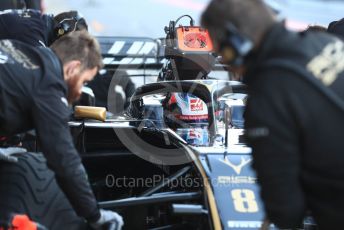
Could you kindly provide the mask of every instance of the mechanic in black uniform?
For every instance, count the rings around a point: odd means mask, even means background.
[[[30,9],[41,10],[41,0],[1,0],[0,3],[0,10],[13,9],[23,9],[25,8]]]
[[[102,60],[99,45],[95,39],[86,32],[82,31],[76,31],[60,38],[51,47],[52,51],[44,47],[37,48],[15,40],[0,40],[0,136],[8,136],[35,128],[40,142],[42,151],[47,160],[48,166],[54,171],[58,184],[64,192],[79,216],[84,217],[95,229],[106,223],[113,222],[117,223],[119,227],[123,224],[122,218],[114,212],[98,209],[96,200],[89,185],[83,165],[77,151],[74,146],[68,125],[70,114],[68,105],[78,98],[84,82],[90,81],[102,66]]]
[[[249,97],[245,114],[245,130],[249,145],[253,150],[253,166],[256,170],[267,215],[271,222],[283,229],[301,226],[306,212],[310,211],[320,229],[338,229],[343,227],[344,207],[344,143],[343,139],[344,121],[344,44],[340,40],[326,33],[318,33],[314,32],[300,33],[288,31],[282,22],[277,21],[268,7],[264,5],[263,0],[212,0],[202,16],[202,25],[209,29],[217,51],[223,56],[224,61],[244,73],[244,82],[248,85]]]
[[[121,113],[129,106],[130,98],[135,92],[135,85],[126,71],[118,70],[115,73],[108,71],[103,74],[98,73],[92,81],[87,84],[87,87],[91,88],[94,93],[96,99],[95,104],[96,106],[108,108],[108,100],[110,100],[112,104],[110,105],[114,107],[112,107],[111,112],[118,112],[119,115]],[[112,80],[116,82],[116,84],[111,84]]]
[[[49,46],[58,38],[70,32],[77,30],[87,30],[88,28],[87,24],[83,16],[76,11],[69,11],[61,13],[55,16],[44,14],[37,10],[22,10],[18,9],[16,10],[7,10],[0,12],[0,39],[15,39],[34,46]]]
[[[8,10],[0,12],[0,39],[15,39],[34,46],[50,46],[55,40],[68,33],[77,30],[87,30],[88,28],[86,21],[77,11],[69,11],[61,13],[55,16],[42,14],[37,10],[23,10],[16,9],[12,10]],[[0,146],[6,146],[20,143],[23,136],[22,134],[9,137],[4,137],[0,136]]]

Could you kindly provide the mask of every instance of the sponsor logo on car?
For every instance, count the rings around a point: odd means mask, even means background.
[[[201,99],[195,98],[194,99],[190,99],[190,110],[193,111],[203,111],[203,101]]]
[[[242,157],[241,158],[240,164],[236,165],[231,162],[228,158],[227,156],[224,160],[221,159],[220,161],[232,168],[239,176],[241,174],[241,170],[242,170],[244,166],[248,165],[251,161],[253,159],[249,158],[245,159],[246,158]]]
[[[251,228],[258,229],[256,228],[261,228],[263,225],[264,223],[264,225],[267,224],[261,221],[239,221],[229,220],[227,223],[229,228],[245,228],[243,229]],[[268,226],[266,227],[274,228],[276,227],[272,224],[268,224]]]

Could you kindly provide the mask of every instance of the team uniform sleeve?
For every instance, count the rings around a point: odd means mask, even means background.
[[[100,216],[96,200],[89,184],[85,170],[81,162],[80,156],[75,148],[68,125],[68,121],[70,116],[70,112],[63,94],[57,90],[52,88],[45,93],[41,93],[39,97],[36,97],[32,111],[34,123],[38,136],[42,151],[47,160],[48,167],[55,173],[58,184],[66,195],[78,215],[83,217],[88,220],[94,221]]]

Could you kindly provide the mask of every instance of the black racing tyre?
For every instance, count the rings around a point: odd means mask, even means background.
[[[7,222],[12,214],[24,214],[28,215],[30,219],[44,226],[50,230],[59,230],[64,229],[77,230],[86,229],[85,222],[77,216],[66,197],[57,184],[54,174],[46,165],[46,161],[42,154],[34,153],[23,153],[14,155],[18,157],[18,163],[11,163],[0,161],[0,221]]]

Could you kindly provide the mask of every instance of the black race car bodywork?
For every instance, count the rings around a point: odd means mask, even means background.
[[[215,112],[219,97],[230,94],[241,94],[245,92],[245,86],[237,82],[215,81],[200,81],[166,82],[149,84],[138,88],[132,98],[129,110],[135,110],[136,117],[113,117],[102,123],[93,121],[75,122],[69,123],[74,133],[90,178],[102,207],[114,209],[123,213],[130,229],[135,228],[147,228],[174,227],[198,229],[252,229],[261,227],[264,216],[263,206],[259,198],[259,188],[256,183],[256,177],[250,166],[251,158],[251,150],[237,140],[241,138],[242,130],[234,128],[230,130],[228,137],[232,143],[225,147],[223,138],[225,134],[218,125],[221,119]],[[190,92],[192,86],[194,95],[202,99],[208,105],[209,127],[209,143],[204,146],[192,146],[187,143],[165,124],[161,127],[161,121],[157,115],[149,116],[157,119],[147,119],[144,112],[151,106],[145,104],[145,100],[151,100],[150,96],[170,92],[172,88],[176,92]],[[128,186],[131,179],[133,184],[140,180],[152,182],[148,184]],[[175,156],[165,156],[164,150],[168,151]],[[130,221],[134,214],[138,218],[137,222]],[[134,140],[135,145],[127,139]]]
[[[142,83],[155,82],[159,70],[162,66],[161,42],[144,38],[119,38],[101,37],[99,40],[103,49],[106,68],[113,76],[113,82],[116,76],[116,71],[124,69],[137,85],[135,77],[139,76],[144,79],[131,98],[129,107],[121,114],[118,110],[112,111],[111,91],[109,94],[108,109],[116,115],[109,116],[105,122],[87,120],[70,122],[71,129],[99,203],[100,207],[113,209],[121,213],[124,217],[126,229],[257,229],[261,227],[264,219],[263,205],[259,197],[259,190],[256,177],[250,166],[251,160],[251,150],[243,143],[242,126],[242,111],[246,94],[246,87],[239,82],[218,80],[174,81],[145,84]],[[202,100],[207,107],[208,115],[207,124],[203,126],[207,133],[207,141],[200,145],[188,143],[186,136],[194,135],[198,138],[204,138],[194,133],[193,124],[184,124],[182,134],[171,127],[165,118],[167,111],[162,106],[167,94],[172,93],[190,93]],[[225,134],[225,109],[232,110],[228,133]],[[109,87],[110,91],[114,86],[112,81]],[[222,71],[218,64],[214,68]]]
[[[260,198],[256,175],[250,165],[252,161],[251,149],[245,145],[245,139],[243,133],[243,112],[248,89],[242,83],[228,80],[227,68],[217,62],[206,80],[156,82],[156,78],[163,64],[164,56],[163,49],[164,41],[145,38],[124,38],[102,37],[98,39],[102,46],[107,70],[113,74],[108,96],[108,110],[117,115],[109,116],[105,122],[85,121],[70,122],[70,126],[76,137],[76,143],[82,153],[83,159],[101,207],[113,209],[123,214],[127,229],[258,229],[262,228],[275,229],[274,225],[266,221],[263,204]],[[168,117],[170,112],[164,106],[167,98],[171,93],[189,93],[200,99],[206,105],[208,114],[206,125],[201,125],[206,132],[206,142],[202,131],[199,135],[195,134],[195,124],[182,123],[183,132],[179,132]],[[130,99],[129,107],[119,113],[118,109],[112,110],[113,103],[111,90],[115,85],[118,70],[127,72],[138,87]],[[312,229],[313,223],[308,218],[303,227]],[[203,140],[203,142],[190,141],[189,137]],[[143,180],[143,184],[134,184]],[[128,184],[123,186],[125,179]],[[179,123],[176,118],[173,123]],[[135,80],[138,75],[141,79]],[[228,110],[229,117],[225,115]]]
[[[75,119],[69,123],[75,144],[79,151],[86,169],[92,188],[101,208],[114,210],[124,217],[124,229],[258,229],[262,227],[265,217],[263,205],[259,197],[259,189],[256,176],[250,165],[252,160],[251,149],[244,144],[242,115],[246,97],[246,87],[242,83],[220,79],[229,79],[224,67],[217,63],[207,80],[155,82],[163,64],[162,41],[144,38],[99,37],[103,52],[105,68],[102,72],[107,79],[103,82],[100,75],[100,82],[104,83],[95,94],[95,99],[107,97],[108,114],[104,122],[90,119]],[[29,154],[26,160],[20,160],[25,167],[18,164],[18,169],[25,180],[24,187],[39,188],[31,203],[33,207],[23,207],[24,211],[42,208],[45,218],[43,222],[41,216],[29,215],[32,220],[42,223],[52,223],[60,209],[57,202],[38,202],[48,196],[37,194],[53,190],[57,193],[57,188],[50,185],[54,175],[50,172],[46,186],[42,184],[41,178],[47,178],[46,167],[42,156],[37,157]],[[205,118],[198,122],[183,122],[170,116],[175,114],[165,107],[166,100],[171,93],[191,94],[198,99],[189,100],[186,104],[191,110],[200,108],[207,113]],[[16,188],[18,183],[9,183],[6,177],[16,178],[18,174],[10,164],[0,168],[9,175],[0,177],[0,185],[5,180],[7,187],[17,192],[15,197],[0,188],[0,194],[8,195],[15,200],[20,196],[25,205],[26,195]],[[130,80],[137,88],[132,96],[124,90],[126,84],[119,84],[124,78],[126,83]],[[34,187],[28,185],[26,174],[31,174],[35,180]],[[22,207],[14,207],[15,212],[22,212]],[[55,200],[55,195],[51,191],[50,199]],[[274,229],[272,225],[266,223],[267,228]],[[30,166],[30,159],[37,168]],[[61,229],[61,225],[51,229]],[[118,100],[123,103],[118,107]],[[66,208],[71,206],[65,202]],[[122,92],[117,86],[123,87]],[[53,212],[43,210],[58,210]]]

